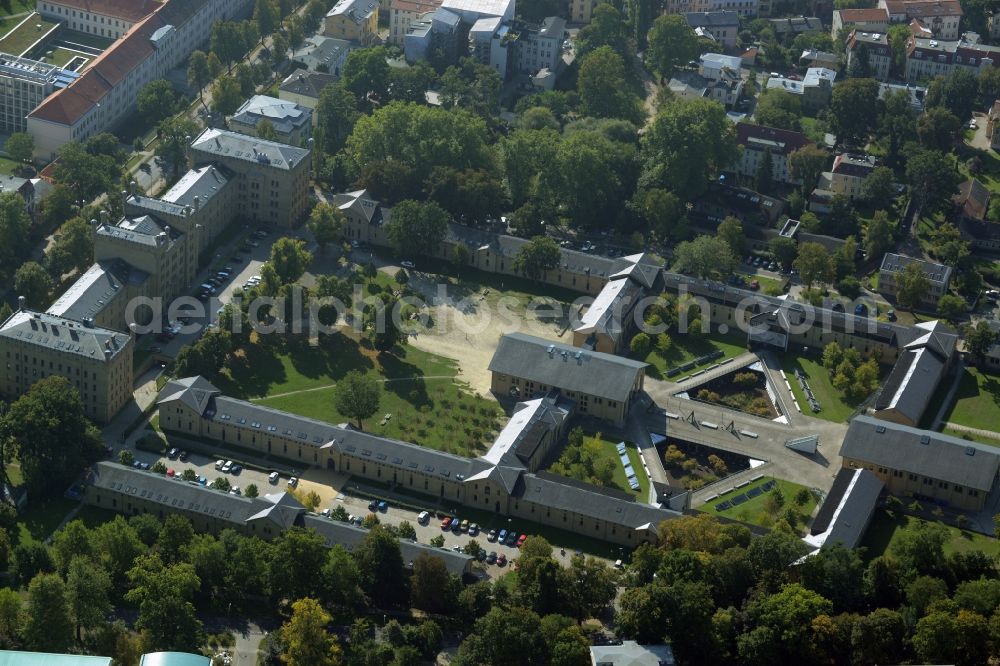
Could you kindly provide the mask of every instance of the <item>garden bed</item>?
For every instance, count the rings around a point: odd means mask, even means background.
[[[768,394],[766,386],[767,379],[765,373],[749,368],[742,368],[698,386],[689,397],[694,400],[716,405],[769,419],[774,419],[782,415]]]
[[[669,485],[692,490],[696,490],[730,475],[749,469],[750,461],[749,457],[674,438],[668,437],[657,446],[657,452],[663,459]]]

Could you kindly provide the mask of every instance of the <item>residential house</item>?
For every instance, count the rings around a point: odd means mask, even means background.
[[[836,71],[824,68],[813,67],[808,69],[806,74],[800,81],[783,77],[768,77],[766,85],[766,90],[776,90],[798,96],[802,110],[807,113],[813,114],[827,107],[831,101],[833,84],[837,75]]]
[[[560,17],[553,16],[545,18],[539,26],[527,25],[522,28],[515,48],[515,60],[518,71],[529,74],[534,74],[544,69],[555,73],[562,68],[562,46],[566,33],[566,20]]]
[[[851,26],[856,30],[864,32],[877,32],[886,33],[890,24],[890,18],[888,12],[885,8],[863,8],[861,9],[849,9],[835,10],[832,15],[832,25],[831,36],[835,41],[839,38],[841,31],[844,27]]]
[[[911,84],[897,84],[880,82],[879,87],[879,99],[884,99],[888,93],[898,91],[905,91],[910,99],[910,105],[911,109],[919,114],[925,110],[927,89],[923,87]]]
[[[656,540],[658,524],[680,514],[651,506],[626,493],[598,487],[530,469],[538,464],[565,428],[572,411],[581,409],[580,401],[549,391],[518,403],[510,421],[484,456],[469,458],[312,419],[226,396],[201,376],[168,381],[157,398],[161,429],[190,437],[197,437],[281,456],[309,466],[317,466],[417,494],[510,517],[558,527],[629,547]],[[247,507],[239,520],[248,526],[259,519],[258,535],[271,539],[265,528],[275,529],[269,511]],[[600,379],[598,387],[584,387],[599,393],[617,386],[614,380]],[[313,524],[306,515],[306,527],[323,524],[344,525],[317,517]]]
[[[449,12],[458,16],[462,23],[470,26],[481,18],[498,17],[506,21],[514,20],[515,16],[515,0],[443,0],[441,7]]]
[[[930,500],[945,507],[966,511],[980,511],[994,487],[1000,462],[1000,454],[995,447],[935,432],[889,422],[862,414],[852,419],[840,452],[844,468],[869,470],[883,482],[888,492],[899,497]]]
[[[373,44],[378,38],[378,25],[379,5],[378,0],[339,0],[326,15],[324,27],[324,35],[366,46]]]
[[[287,101],[265,95],[254,95],[243,104],[229,120],[229,127],[235,131],[256,137],[259,132],[258,127],[263,120],[269,121],[279,142],[295,146],[304,145],[311,135],[313,126],[312,109]]]
[[[1000,100],[995,100],[988,113],[987,122],[987,135],[990,139],[990,147],[996,151],[1000,151]]]
[[[719,71],[719,78],[714,80],[705,77],[693,71],[687,70],[676,71],[669,81],[667,86],[675,96],[685,99],[708,98],[730,108],[736,104],[742,91],[742,81],[739,74],[735,74],[730,70]]]
[[[426,14],[432,12],[440,6],[442,0],[392,0],[389,9],[389,43],[403,48],[404,38],[411,23]]]
[[[941,296],[947,294],[953,269],[949,266],[893,253],[886,253],[880,268],[879,275],[878,292],[886,296],[895,297],[898,291],[897,276],[908,264],[916,264],[922,269],[928,279],[929,287],[922,297],[919,305],[930,311],[935,311]]]
[[[492,375],[491,390],[498,396],[525,399],[557,389],[562,396],[575,402],[577,413],[610,422],[618,426],[623,424],[634,400],[642,390],[646,364],[616,355],[583,349],[520,333],[502,335],[489,366]]]
[[[741,177],[752,178],[756,176],[760,162],[764,159],[765,154],[770,153],[772,164],[772,177],[775,182],[794,184],[799,182],[791,176],[788,164],[788,156],[793,152],[811,143],[807,136],[797,132],[740,122],[737,126],[737,144],[743,148],[734,169]]]
[[[972,250],[989,253],[1000,252],[1000,222],[988,219],[991,200],[990,191],[977,179],[973,178],[965,181],[959,185],[959,191],[952,199],[956,212],[960,229],[964,238],[970,242]]]
[[[774,30],[777,37],[792,36],[808,32],[819,32],[824,30],[822,20],[817,17],[808,17],[800,16],[794,17],[768,19],[769,24]]]
[[[326,73],[339,78],[341,74],[348,55],[353,49],[357,48],[358,44],[342,39],[317,35],[306,38],[301,47],[293,52],[291,58],[292,62],[307,71]]]
[[[878,7],[887,10],[891,23],[908,23],[914,19],[919,20],[921,24],[931,30],[936,38],[943,40],[956,40],[959,36],[959,28],[963,12],[959,0],[879,0]]]
[[[905,345],[885,382],[880,390],[873,406],[875,416],[884,420],[911,426],[917,426],[929,407],[938,408],[932,401],[935,389],[950,369],[955,347],[954,336],[937,321],[917,323],[914,328],[920,329],[924,334]]]
[[[462,23],[461,17],[457,14],[442,8],[438,9],[411,22],[404,37],[404,54],[406,61],[411,63],[426,60],[428,52],[433,48],[442,52],[448,57],[456,58],[468,53],[468,43],[460,38],[465,32],[460,30]]]
[[[727,50],[735,48],[740,27],[739,14],[733,11],[708,11],[704,12],[688,12],[683,15],[689,26],[696,29],[702,28],[710,32],[715,41]]]
[[[841,62],[838,54],[817,50],[819,49],[807,49],[802,52],[799,59],[799,65],[809,68],[822,68],[836,71],[840,69]]]
[[[496,71],[502,80],[506,80],[508,75],[508,69],[512,69],[515,59],[514,55],[519,35],[510,23],[504,22],[501,17],[485,17],[477,20],[469,29],[470,56],[482,64]]]
[[[291,102],[303,107],[315,110],[318,104],[319,98],[323,89],[339,80],[337,74],[309,71],[295,70],[285,78],[279,87],[278,98]],[[317,123],[317,114],[312,114],[313,125]]]
[[[759,4],[758,0],[667,0],[664,12],[666,14],[679,14],[721,11],[729,11],[737,13],[739,16],[751,18],[758,15]],[[768,4],[771,0],[763,0]]]
[[[856,58],[860,58],[860,62],[864,63],[866,58],[868,72],[872,77],[880,81],[888,81],[892,56],[886,33],[877,32],[872,33],[855,30],[849,35],[845,49],[847,60],[848,71],[850,72]]]
[[[947,77],[956,69],[965,69],[978,76],[983,69],[1000,65],[1000,47],[979,43],[979,36],[974,33],[965,33],[956,41],[948,41],[915,37],[911,37],[907,43],[905,74],[906,82],[915,83],[941,76]]]
[[[829,173],[829,183],[821,186],[835,194],[847,196],[853,200],[861,197],[863,185],[876,167],[876,160],[874,156],[866,155],[855,155],[844,153],[836,156],[832,169]]]

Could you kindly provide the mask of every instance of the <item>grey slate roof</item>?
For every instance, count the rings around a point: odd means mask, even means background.
[[[875,404],[875,410],[895,409],[914,423],[919,422],[932,397],[935,388],[941,379],[945,366],[944,361],[928,349],[923,347],[918,349],[906,349],[897,360]]]
[[[194,206],[195,196],[199,199],[200,206],[205,204],[225,187],[231,176],[228,170],[223,167],[214,165],[202,165],[189,170],[165,193],[160,197],[161,201],[168,202],[181,206]]]
[[[92,319],[103,310],[122,288],[128,284],[143,280],[148,275],[144,272],[134,269],[121,260],[96,262],[83,274],[48,308],[47,313],[82,322],[86,318]]]
[[[368,530],[345,523],[313,515],[306,514],[303,519],[303,523],[306,528],[316,530],[326,541],[328,548],[338,544],[343,546],[346,550],[351,551],[362,542]],[[402,538],[399,542],[402,557],[405,564],[412,563],[420,554],[425,553],[433,557],[437,557],[443,560],[449,573],[457,575],[462,575],[473,558],[468,555],[407,540]]]
[[[277,132],[286,134],[311,122],[312,114],[311,110],[293,102],[265,95],[254,95],[241,106],[231,120],[241,123],[255,126],[264,119],[268,119]]]
[[[859,416],[852,420],[841,450],[841,457],[858,459],[879,466],[883,466],[987,492],[991,489],[1000,464],[1000,451],[994,447],[960,439],[932,431],[923,430],[880,420],[869,416]]]
[[[920,259],[892,253],[885,253],[880,270],[890,273],[897,273],[902,271],[905,266],[912,263],[918,265],[923,271],[930,282],[940,284],[946,284],[950,277],[952,270],[950,266],[927,261]]]
[[[221,392],[206,379],[200,375],[168,381],[160,391],[157,401],[158,405],[167,401],[180,400],[199,413],[203,414],[208,405],[212,395],[217,395]]]
[[[338,76],[329,73],[300,70],[294,70],[282,83],[279,90],[286,92],[318,99],[324,87],[339,80]]]
[[[0,336],[51,349],[103,361],[112,359],[122,352],[130,342],[130,335],[99,327],[87,326],[83,323],[55,315],[27,310],[21,310],[12,314],[0,327]]]
[[[212,157],[231,157],[248,162],[256,163],[267,167],[288,170],[293,169],[309,156],[309,150],[234,132],[212,128],[207,128],[193,140],[191,147],[193,151]]]
[[[502,336],[489,365],[489,371],[521,378],[566,391],[574,391],[620,402],[627,401],[637,378],[647,364],[611,354],[582,350],[572,346],[520,333],[510,333]]]
[[[592,518],[608,521],[634,529],[649,525],[654,528],[662,521],[677,517],[676,513],[655,507],[646,503],[617,497],[614,493],[591,486],[543,473],[533,474],[526,473],[521,476],[521,480],[513,494],[516,497],[555,509],[569,511]],[[569,524],[568,529],[577,530],[578,526]]]
[[[821,547],[826,547],[838,542],[850,550],[858,546],[877,506],[877,501],[884,484],[869,470],[842,468],[838,474],[813,523],[810,534],[822,540]]]
[[[684,17],[689,26],[693,28],[700,27],[710,28],[720,26],[739,26],[739,15],[734,11],[712,11],[710,12],[689,12],[684,14]]]

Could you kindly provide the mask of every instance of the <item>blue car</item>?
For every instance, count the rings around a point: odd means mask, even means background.
[[[199,476],[198,483],[202,486],[207,486],[208,481],[207,477],[203,476]]]
[[[140,468],[143,470],[148,470],[150,469],[150,465],[148,463],[142,462],[140,464]]]
[[[504,543],[506,539],[508,533],[506,529],[502,529],[499,533],[498,538],[498,542],[500,543]]]
[[[141,468],[142,463],[139,461],[134,461],[133,464],[133,468],[137,469],[141,469],[142,467]]]
[[[379,501],[377,507],[379,512],[381,512],[385,513],[387,510],[387,503],[384,501]]]

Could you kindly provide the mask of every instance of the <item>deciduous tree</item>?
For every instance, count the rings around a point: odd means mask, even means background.
[[[381,388],[375,377],[356,371],[350,371],[334,386],[334,406],[340,414],[356,420],[358,428],[362,429],[363,421],[376,413],[378,409],[381,396]],[[392,325],[389,321],[385,325]]]

